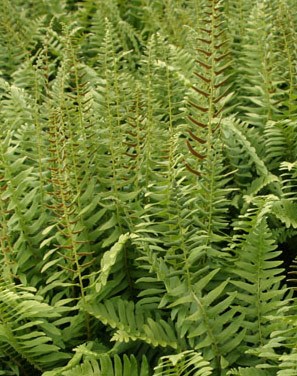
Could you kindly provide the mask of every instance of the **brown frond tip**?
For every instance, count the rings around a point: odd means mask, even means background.
[[[215,49],[219,49],[220,48],[227,43],[227,40],[226,40],[221,43],[217,45],[215,45]]]
[[[230,77],[228,77],[219,83],[213,86],[216,88],[218,88],[224,85],[228,82]]]
[[[196,151],[192,146],[188,140],[187,141],[187,145],[192,155],[193,155],[199,159],[201,160],[205,159],[205,156],[204,156]]]
[[[200,28],[199,27],[200,30],[208,34],[211,34],[211,30],[210,29]]]
[[[203,95],[204,97],[209,98],[210,94],[194,86],[192,86],[193,90],[194,90],[199,94]]]
[[[199,105],[191,101],[188,103],[193,107],[201,111],[202,112],[206,113],[207,111],[208,113],[208,108],[206,107],[199,106]]]
[[[217,57],[215,57],[215,61],[218,62],[219,62],[229,55],[230,55],[230,52],[229,51]]]
[[[131,147],[136,147],[137,145],[137,143],[135,143],[125,142],[127,141],[123,142],[123,144],[127,146],[133,148]]]
[[[205,77],[197,72],[194,72],[194,75],[204,81],[205,83],[209,84],[211,80]]]
[[[218,23],[213,27],[216,29],[220,28],[224,23],[225,25],[225,21],[222,21]],[[223,34],[225,31],[226,30],[222,30]]]
[[[198,59],[196,59],[196,63],[197,63],[202,66],[208,70],[210,70],[212,68],[211,65],[207,64],[204,62]]]
[[[201,176],[201,173],[195,169],[190,166],[187,162],[185,162],[185,166],[187,169],[189,171],[199,177]]]
[[[218,38],[225,33],[225,30],[224,29],[215,34],[214,35],[215,38]]]
[[[133,154],[126,152],[124,154],[129,157],[134,159],[137,158],[138,154]]]
[[[207,126],[207,125],[195,119],[191,116],[188,116],[188,119],[194,124],[202,128],[206,128]]]
[[[215,104],[219,102],[225,97],[226,97],[229,90],[229,88],[227,88],[223,94],[222,94],[218,97],[213,100],[213,101]]]
[[[208,51],[205,50],[200,48],[196,48],[197,52],[201,52],[202,53],[208,57],[210,57],[212,54],[212,52]]]
[[[188,132],[191,138],[196,141],[200,143],[200,144],[204,144],[207,142],[203,139],[202,139],[194,134],[190,129]]]
[[[217,76],[224,72],[225,70],[229,68],[231,64],[229,63],[227,64],[219,70],[215,71],[215,73]]]
[[[200,42],[210,45],[211,44],[211,40],[209,40],[202,38],[197,38]]]

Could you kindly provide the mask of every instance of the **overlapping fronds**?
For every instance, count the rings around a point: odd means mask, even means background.
[[[60,315],[54,308],[44,303],[40,297],[33,295],[29,288],[21,287],[17,287],[13,285],[9,285],[2,281],[1,286],[0,319],[0,350],[3,365],[8,365],[7,369],[9,370],[9,362],[19,367],[20,371],[25,375],[29,374],[34,369],[41,371],[45,370],[68,358],[68,355],[63,352],[61,348],[62,342],[60,338],[61,334],[60,330],[51,321],[58,318]]]
[[[79,376],[83,375],[96,376],[102,375],[119,376],[147,376],[150,374],[146,357],[143,355],[142,361],[138,362],[134,355],[129,356],[125,355],[121,357],[118,355],[110,356],[102,352],[94,351],[92,343],[89,343],[85,345],[81,345],[75,349],[75,354],[67,365],[58,369],[54,372],[50,371],[43,374],[43,376]]]
[[[209,247],[212,242],[219,241],[227,226],[226,214],[228,210],[228,201],[227,197],[231,190],[226,187],[229,179],[228,172],[224,167],[223,149],[221,135],[221,123],[230,93],[229,74],[230,60],[224,20],[223,19],[222,4],[218,1],[205,1],[203,9],[203,18],[195,36],[197,47],[196,69],[194,73],[196,77],[196,82],[193,86],[194,95],[190,100],[190,113],[189,117],[190,124],[188,146],[192,160],[186,163],[186,167],[193,174],[201,177],[198,181],[199,187],[197,191],[199,203],[197,203],[197,223],[201,228],[201,238],[205,238],[205,246]]]
[[[49,1],[0,0],[0,274],[0,376],[73,376],[77,375],[138,376],[156,375],[281,376],[296,374],[296,264],[297,215],[296,194],[297,181],[296,84],[297,8],[294,0],[167,0]]]
[[[99,303],[93,302],[95,303],[86,304],[85,308],[90,314],[94,316],[105,324],[116,330],[111,338],[111,341],[125,342],[141,340],[154,346],[172,347],[177,349],[177,340],[173,325],[163,320],[159,317],[154,318],[154,312],[145,311],[140,307],[136,306],[132,301],[126,301],[119,298],[115,298]]]
[[[282,80],[279,74],[279,66],[281,63],[278,58],[278,53],[275,46],[274,21],[275,13],[268,3],[264,2],[255,2],[247,21],[247,30],[243,38],[241,45],[242,49],[236,57],[240,62],[236,71],[238,75],[239,87],[238,92],[240,105],[238,108],[242,114],[242,118],[254,125],[262,128],[266,121],[275,118],[280,112],[279,104],[284,100],[283,93],[281,89]]]

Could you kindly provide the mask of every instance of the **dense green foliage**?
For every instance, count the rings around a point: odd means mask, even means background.
[[[297,202],[297,3],[293,0],[84,0],[0,0],[0,346],[0,375],[87,376],[209,376],[293,376],[297,374],[297,307],[294,294],[297,278]]]

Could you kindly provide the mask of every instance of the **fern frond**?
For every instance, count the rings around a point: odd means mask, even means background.
[[[203,359],[200,353],[193,351],[188,350],[175,355],[171,355],[162,357],[159,362],[158,366],[155,367],[153,376],[163,376],[168,375],[175,376],[179,376],[191,374],[191,375],[196,376],[200,375],[203,376],[207,376],[211,375],[213,370],[209,363]]]
[[[250,133],[245,123],[243,123],[233,117],[230,117],[223,120],[222,125],[222,132],[224,143],[226,147],[227,156],[231,164],[235,171],[234,176],[237,185],[243,188],[246,188],[247,198],[251,198],[259,193],[261,189],[270,185],[271,191],[281,195],[281,188],[279,178],[270,172],[262,157],[262,153],[257,151],[251,138],[254,133]],[[256,173],[258,177],[255,178]]]
[[[271,337],[267,344],[258,351],[257,354],[261,359],[263,363],[258,366],[260,367],[265,368],[270,368],[271,372],[275,372],[276,375],[289,375],[296,371],[296,355],[295,351],[296,337],[296,302],[294,298],[287,301],[287,304],[280,308],[276,314],[267,317],[276,326],[274,331],[271,333]]]
[[[280,166],[280,171],[282,171],[282,176],[281,174],[283,185],[283,187],[284,197],[293,201],[295,201],[295,191],[297,183],[296,179],[297,177],[297,166],[296,159],[292,162],[283,161]]]
[[[297,357],[296,350],[292,350],[289,354],[284,354],[279,357],[280,363],[279,368],[281,369],[277,372],[277,376],[292,376],[296,373],[297,369]]]
[[[92,275],[90,286],[88,287],[87,292],[92,295],[95,290],[97,302],[116,296],[122,293],[124,294],[126,298],[135,297],[136,293],[136,280],[138,277],[138,273],[135,267],[134,257],[136,251],[131,241],[136,236],[133,234],[127,234],[121,235],[116,243],[112,246],[110,250],[104,253],[101,259],[101,267],[99,273],[95,271]]]
[[[116,1],[112,0],[110,1],[94,5],[92,3],[90,7],[83,7],[78,17],[83,21],[82,24],[85,29],[90,32],[84,43],[81,44],[84,52],[84,56],[87,56],[90,66],[94,67],[98,66],[97,54],[100,53],[100,47],[104,41],[104,37],[106,29],[104,26],[107,20],[113,31],[113,37],[119,41],[119,45],[122,51],[126,52],[133,50],[133,54],[129,54],[127,58],[132,67],[134,66],[136,62],[140,57],[140,50],[142,42],[142,36],[124,16],[121,12],[119,5]]]
[[[59,375],[68,376],[77,376],[84,375],[93,376],[100,375],[101,373],[98,362],[94,360],[89,360],[91,361],[86,361],[81,364],[74,367],[70,370],[64,371]]]
[[[156,319],[155,320],[153,312],[148,312],[132,302],[133,301],[127,301],[120,298],[113,298],[100,303],[93,302],[85,304],[83,307],[88,313],[100,320],[103,324],[107,325],[116,330],[111,339],[111,341],[125,342],[141,340],[153,346],[157,346],[177,348],[177,338],[172,324],[165,321],[156,315]]]
[[[194,148],[189,141],[188,145],[191,153],[197,158],[202,160],[210,157],[214,147],[213,142],[216,137],[216,131],[220,125],[220,121],[228,96],[229,89],[228,84],[229,77],[228,70],[230,63],[228,56],[230,51],[225,46],[226,42],[224,22],[222,19],[223,14],[220,2],[209,1],[203,2],[203,23],[205,26],[199,28],[196,36],[197,42],[197,48],[198,55],[196,61],[196,70],[195,74],[197,82],[193,86],[194,93],[193,98],[190,102],[191,110],[191,115],[189,119],[192,124],[191,130],[193,135],[191,141],[195,144]]]
[[[236,308],[231,307],[235,296],[234,294],[223,294],[229,281],[215,282],[215,277],[219,270],[213,270],[207,274],[205,269],[199,279],[193,286],[191,291],[187,291],[187,287],[179,282],[172,280],[169,294],[174,302],[168,305],[172,308],[172,315],[176,317],[179,334],[182,337],[186,334],[190,344],[197,350],[201,351],[205,359],[208,360],[215,369],[223,370],[235,361],[239,355],[235,350],[241,343],[244,337],[243,321],[243,316],[238,314]]]
[[[230,97],[229,92],[230,87],[228,83],[230,79],[229,69],[230,65],[229,52],[225,33],[226,29],[223,17],[224,13],[221,2],[209,1],[203,3],[202,23],[198,27],[196,35],[197,50],[196,69],[195,73],[196,81],[193,87],[194,94],[189,103],[190,107],[190,114],[189,119],[190,125],[188,147],[191,157],[186,165],[189,171],[202,178],[198,180],[197,222],[196,226],[201,229],[201,245],[205,246],[210,257],[221,257],[216,252],[216,246],[211,246],[219,241],[225,236],[228,221],[227,216],[229,201],[227,197],[232,190],[227,187],[230,178],[224,166],[224,158],[222,152],[221,125],[223,114],[226,109],[226,103]]]
[[[1,292],[0,313],[0,352],[17,365],[20,371],[23,370],[25,375],[31,366],[40,371],[45,370],[62,361],[68,358],[68,354],[61,352],[62,343],[60,330],[49,320],[57,319],[60,315],[54,309],[45,303],[37,296],[32,294],[29,289],[18,287],[1,282],[0,287]]]
[[[297,58],[295,50],[296,50],[297,37],[296,30],[296,20],[294,20],[292,7],[288,1],[280,1],[277,7],[275,22],[275,33],[277,33],[278,38],[276,38],[277,46],[276,44],[276,49],[279,56],[279,74],[283,81],[283,85],[284,97],[282,103],[282,108],[281,110],[285,117],[290,118],[296,118],[296,107],[295,103],[296,99],[296,58]]]
[[[13,3],[7,0],[1,0],[1,13],[0,36],[1,41],[0,48],[0,71],[4,74],[4,78],[9,81],[11,80],[11,75],[17,70],[19,65],[26,60],[34,49],[38,39],[39,29],[42,24],[42,20],[38,16],[34,17],[35,6],[29,10],[29,7],[25,6],[16,2]],[[30,10],[32,18],[28,16]]]
[[[50,173],[46,195],[48,201],[47,206],[52,214],[52,220],[42,233],[47,237],[41,244],[44,254],[44,264],[41,272],[48,274],[48,269],[52,272],[48,280],[45,292],[50,290],[50,286],[57,287],[57,281],[61,278],[66,285],[71,286],[74,293],[74,286],[79,286],[80,295],[84,296],[85,280],[90,273],[90,267],[94,260],[93,255],[95,249],[91,245],[92,236],[90,234],[91,227],[88,221],[91,217],[94,221],[94,211],[98,216],[98,197],[95,197],[96,181],[94,174],[93,162],[94,144],[89,140],[93,134],[92,103],[92,95],[91,90],[84,80],[83,64],[79,64],[76,52],[77,35],[80,31],[71,25],[63,31],[63,35],[60,39],[65,52],[56,76],[47,92],[46,105],[49,111],[47,122],[46,144],[48,158],[45,163],[45,167]],[[40,70],[43,65],[41,61],[41,67],[36,68]],[[84,269],[85,275],[81,277]]]
[[[272,171],[272,169],[276,170],[280,168],[280,163],[284,161],[293,162],[295,161],[297,153],[296,140],[296,128],[294,123],[287,120],[282,121],[274,122],[268,122],[265,127],[263,137],[264,135],[265,151],[267,164]]]
[[[74,356],[66,366],[53,372],[47,372],[43,373],[43,376],[79,376],[83,375],[94,376],[104,375],[113,376],[149,376],[149,367],[146,359],[143,355],[142,361],[138,362],[136,358],[132,355],[130,357],[126,355],[122,357],[116,355],[112,357],[106,354],[98,354],[94,357],[95,353],[85,351],[85,355],[83,361],[79,364],[80,357],[76,360]]]
[[[237,369],[232,369],[226,373],[228,374],[226,375],[235,376],[271,376],[276,374],[274,373],[270,373],[272,372],[268,371],[253,367],[247,367],[243,368],[241,367]]]
[[[237,252],[237,261],[235,261],[236,268],[233,270],[237,277],[232,282],[238,292],[236,298],[240,306],[239,310],[245,315],[245,326],[247,329],[245,341],[249,347],[262,346],[266,344],[274,327],[266,316],[276,314],[278,309],[285,304],[284,298],[286,293],[286,288],[280,286],[280,282],[284,279],[283,270],[279,266],[283,263],[277,259],[281,252],[276,250],[276,246],[266,222],[265,217],[259,218],[253,214],[252,219],[251,227],[243,237]]]
[[[244,38],[240,55],[241,82],[240,87],[241,92],[238,98],[241,102],[240,109],[243,114],[242,119],[258,127],[262,130],[264,125],[267,120],[275,119],[279,111],[278,104],[282,99],[282,91],[277,88],[280,83],[276,70],[278,66],[278,62],[274,44],[275,39],[273,33],[273,28],[271,19],[273,12],[269,9],[269,5],[264,2],[255,2],[247,24],[247,32]]]
[[[10,277],[21,279],[25,285],[28,280],[34,284],[39,282],[39,270],[42,256],[39,253],[39,244],[43,239],[41,232],[43,226],[48,222],[48,216],[46,212],[41,213],[39,206],[42,201],[42,191],[38,179],[38,160],[36,160],[36,152],[34,140],[36,136],[32,124],[32,116],[28,114],[27,104],[30,99],[24,93],[24,91],[13,86],[5,85],[5,92],[1,93],[6,96],[1,109],[1,114],[6,117],[6,123],[2,124],[0,131],[0,166],[2,186],[1,199],[3,225],[6,230],[4,236],[7,246],[3,244],[4,250],[12,240],[14,244],[14,251],[9,253],[11,257]],[[10,112],[13,105],[19,103],[18,108],[19,116],[13,119],[4,115]]]

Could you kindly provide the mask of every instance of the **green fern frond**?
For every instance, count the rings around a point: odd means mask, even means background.
[[[1,0],[1,12],[0,37],[1,41],[0,46],[0,70],[4,75],[4,79],[11,81],[11,76],[18,68],[20,64],[30,56],[30,52],[33,51],[37,42],[39,31],[43,20],[38,15],[34,16],[35,7],[30,9],[23,4],[13,3],[7,0]],[[28,16],[30,10],[32,18]]]
[[[106,285],[110,272],[112,268],[115,264],[125,244],[128,240],[129,238],[129,234],[124,234],[126,235],[121,235],[117,243],[112,247],[110,251],[105,252],[101,260],[101,263],[100,274],[98,278],[95,283],[96,283],[96,293],[100,293],[101,289]]]
[[[275,41],[272,21],[273,13],[266,2],[255,2],[247,24],[247,32],[243,39],[241,52],[239,57],[241,73],[240,92],[238,98],[241,102],[240,109],[242,113],[242,119],[262,129],[267,120],[275,119],[279,112],[278,103],[282,101],[282,91],[277,88],[280,82],[276,71],[278,67],[278,61],[274,43]]]
[[[189,171],[199,177],[197,190],[198,194],[196,224],[200,229],[201,245],[205,246],[210,257],[220,257],[215,247],[210,246],[223,239],[228,223],[227,217],[229,202],[228,195],[233,190],[227,187],[230,177],[224,166],[224,158],[222,152],[223,147],[221,139],[221,124],[224,112],[227,108],[226,103],[230,97],[230,87],[229,83],[230,77],[230,61],[229,56],[230,52],[227,46],[226,31],[223,8],[221,2],[211,1],[204,1],[203,5],[202,20],[197,29],[196,38],[198,56],[196,60],[196,81],[193,87],[194,94],[190,98],[190,113],[189,118],[190,126],[187,144],[191,157],[186,164]]]
[[[277,325],[275,329],[271,334],[271,337],[267,344],[258,351],[257,355],[261,358],[262,362],[259,367],[265,368],[270,368],[271,372],[275,372],[276,375],[289,375],[294,374],[296,367],[296,354],[295,350],[296,338],[296,300],[294,298],[287,301],[287,304],[280,308],[276,314],[267,317],[273,324]]]
[[[242,0],[227,0],[225,6],[224,12],[225,16],[228,20],[228,25],[227,23],[228,30],[228,34],[230,34],[232,38],[232,42],[234,51],[232,51],[236,57],[238,52],[241,47],[242,42],[247,30],[245,26],[247,23],[251,12],[255,4],[256,0],[250,0],[246,1]],[[239,65],[237,61],[233,62]]]
[[[116,243],[112,246],[110,250],[104,253],[101,259],[101,265],[99,273],[97,272],[93,273],[88,291],[91,295],[94,294],[94,288],[96,293],[96,301],[98,302],[111,297],[118,295],[123,292],[127,298],[132,297],[134,298],[136,293],[136,281],[138,274],[134,263],[135,249],[131,241],[136,236],[133,234],[127,234],[121,235]]]
[[[188,350],[175,355],[171,355],[162,357],[159,362],[158,366],[155,367],[153,376],[166,376],[164,375],[179,376],[186,375],[190,374],[194,376],[207,376],[212,375],[213,370],[209,363],[203,359],[200,353],[193,351]]]
[[[241,368],[241,367],[237,369],[232,369],[226,373],[228,374],[226,375],[235,376],[272,376],[276,374],[274,373],[270,373],[272,372],[268,371],[253,367],[249,367]]]
[[[124,16],[121,12],[119,5],[116,1],[112,0],[110,1],[94,5],[95,4],[90,4],[90,6],[83,7],[79,15],[83,27],[90,32],[84,43],[81,44],[84,52],[84,56],[87,56],[90,66],[96,67],[98,63],[96,57],[99,52],[100,55],[100,46],[104,41],[104,36],[106,29],[104,25],[108,19],[110,26],[113,30],[113,35],[119,42],[120,49],[126,52],[133,50],[133,54],[129,54],[127,58],[132,67],[140,57],[140,52],[142,41],[142,36]]]
[[[94,360],[89,360],[91,361],[86,361],[80,365],[74,367],[70,370],[64,371],[59,375],[68,376],[82,376],[80,375],[93,376],[100,375],[101,373],[98,362]]]
[[[156,319],[153,312],[148,312],[132,302],[133,301],[127,301],[117,297],[99,303],[94,302],[86,303],[83,307],[87,312],[101,321],[105,325],[107,325],[116,330],[112,336],[111,341],[125,342],[141,340],[153,346],[157,346],[177,348],[177,338],[172,324],[162,320],[156,313]]]
[[[297,204],[288,199],[282,199],[274,202],[272,206],[272,214],[274,214],[281,222],[285,224],[286,228],[292,227],[296,229],[297,227],[297,217],[296,213],[297,209]]]
[[[297,357],[296,350],[292,350],[291,353],[282,355],[279,357],[280,363],[279,368],[281,369],[277,372],[277,376],[294,376],[297,370]]]
[[[18,287],[1,282],[0,288],[1,292],[0,313],[0,352],[17,365],[20,371],[24,369],[24,375],[31,366],[40,371],[44,370],[68,358],[67,354],[60,351],[63,344],[60,337],[62,332],[50,321],[57,319],[60,315],[51,307],[45,303],[37,296],[32,294],[29,289]]]
[[[95,359],[90,352],[80,364],[76,364],[80,360],[74,361],[74,358],[70,361],[68,365],[53,372],[45,372],[42,376],[96,376],[104,375],[113,376],[150,376],[149,367],[146,359],[143,355],[142,361],[138,362],[136,358],[132,355],[130,357],[126,355],[122,357],[116,355],[112,357],[106,354],[97,355]]]
[[[276,43],[277,41],[276,48],[281,64],[279,64],[279,75],[283,81],[284,98],[282,102],[283,107],[281,110],[288,119],[296,117],[296,103],[295,105],[296,97],[296,69],[295,65],[296,59],[296,45],[297,41],[296,26],[296,21],[293,16],[292,7],[288,1],[280,1],[277,6],[275,21],[275,33],[277,34]]]
[[[296,136],[296,128],[294,124],[288,120],[273,122],[268,122],[265,127],[264,132],[264,136],[265,148],[267,164],[271,170],[276,170],[280,168],[280,163],[285,160],[287,161],[294,162],[296,157],[296,146],[295,142]]]
[[[168,281],[172,286],[170,290],[168,286],[169,294],[168,300],[174,302],[168,305],[172,310],[173,317],[176,317],[178,333],[181,338],[186,336],[191,346],[197,350],[202,352],[204,358],[209,361],[214,368],[221,371],[230,365],[238,358],[239,354],[236,350],[243,340],[245,333],[243,326],[243,315],[238,315],[237,309],[232,306],[236,294],[225,294],[226,288],[230,281],[216,282],[214,277],[218,274],[219,270],[213,270],[207,273],[205,269],[199,279],[190,289],[175,278]]]
[[[295,158],[293,162],[291,162],[283,161],[280,166],[280,171],[282,171],[281,178],[282,178],[284,197],[291,200],[291,201],[295,201],[295,194],[294,194],[297,182],[296,183],[297,173],[297,165],[296,160]]]
[[[231,282],[236,287],[237,291],[236,299],[241,308],[239,308],[245,317],[245,326],[247,329],[245,340],[248,346],[263,346],[268,340],[272,330],[273,326],[267,318],[267,316],[276,313],[279,308],[285,304],[284,300],[286,289],[279,286],[281,282],[284,278],[283,269],[279,266],[283,263],[277,259],[281,252],[276,250],[276,246],[267,225],[265,218],[254,220],[250,229],[246,235],[244,235],[240,247],[237,252],[237,260],[235,264],[234,272],[237,278]]]
[[[38,164],[35,154],[34,136],[34,129],[31,124],[21,124],[18,130],[13,131],[8,131],[4,125],[0,132],[0,166],[2,186],[1,199],[3,226],[3,235],[5,239],[2,250],[6,249],[10,249],[7,273],[9,269],[10,278],[20,279],[25,284],[29,281],[34,285],[40,281],[40,275],[39,270],[41,263],[41,256],[39,253],[39,244],[43,239],[41,232],[43,226],[48,222],[48,217],[46,213],[39,210],[39,206],[42,201],[42,194],[37,176]],[[9,106],[2,106],[3,113],[9,110]],[[24,99],[17,89],[19,100]],[[8,245],[14,243],[13,249]],[[22,116],[24,111],[20,113],[20,119]],[[10,99],[7,99],[10,105]]]
[[[233,117],[230,117],[223,120],[222,125],[222,132],[224,143],[225,144],[227,157],[235,171],[234,174],[234,178],[237,185],[246,189],[247,194],[246,199],[250,199],[261,191],[265,187],[269,186],[272,192],[281,195],[281,186],[279,178],[270,172],[262,157],[263,152],[256,149],[252,141],[253,133],[250,132],[246,124],[241,122]],[[256,179],[254,175],[258,176]]]

